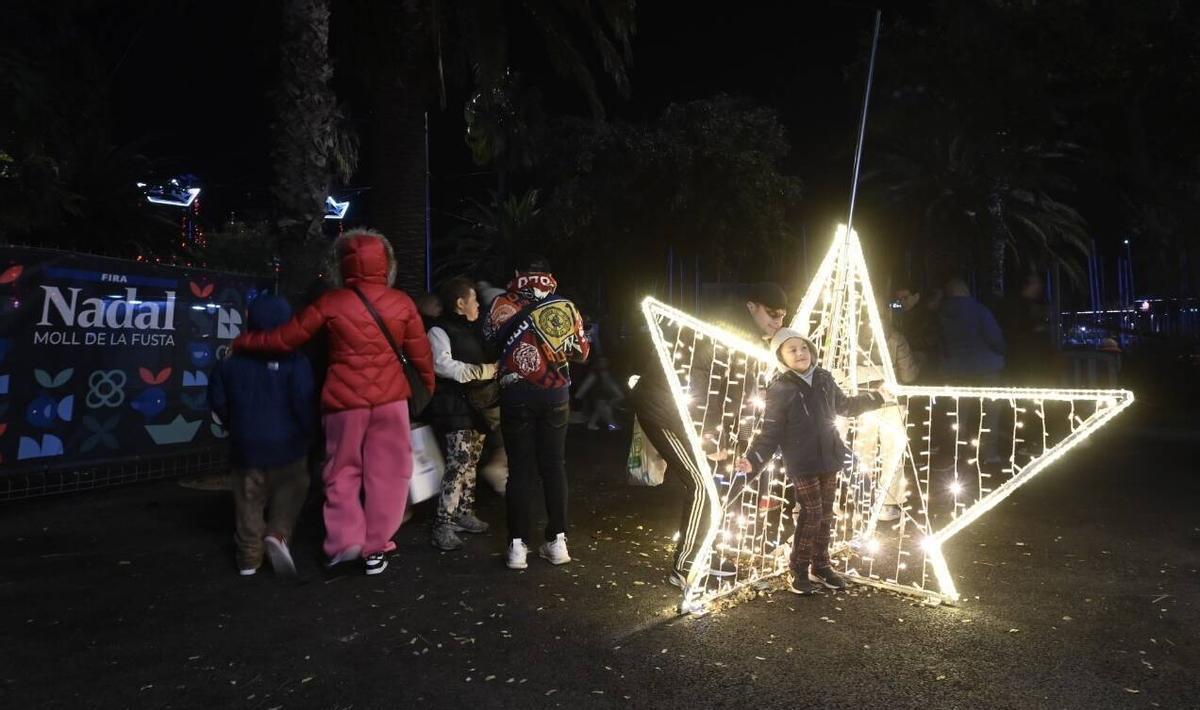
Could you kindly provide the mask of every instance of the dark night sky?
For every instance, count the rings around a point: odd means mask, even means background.
[[[785,169],[805,178],[808,208],[842,210],[849,178],[850,148],[862,91],[856,80],[844,80],[845,67],[863,54],[873,15],[869,9],[842,4],[789,3],[783,9],[714,3],[709,11],[682,11],[672,3],[640,3],[630,100],[609,96],[609,114],[619,118],[652,119],[668,102],[702,98],[720,92],[748,96],[780,112],[794,147]],[[132,41],[114,42],[114,55],[125,55],[114,78],[114,127],[118,142],[151,137],[143,151],[164,161],[166,170],[197,173],[207,189],[209,215],[262,202],[269,179],[269,92],[276,72],[274,3],[161,3],[130,21]],[[432,115],[435,184],[452,185],[457,175],[474,170],[461,139],[461,103],[452,101],[445,113]],[[575,88],[534,65],[524,69],[529,78],[542,86],[549,108],[582,106]],[[512,43],[539,40],[517,33]]]

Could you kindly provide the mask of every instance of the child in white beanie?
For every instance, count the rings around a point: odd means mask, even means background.
[[[836,424],[836,416],[855,416],[883,405],[885,398],[881,390],[851,397],[842,392],[828,371],[816,366],[817,349],[805,335],[791,328],[780,328],[772,338],[771,349],[785,369],[775,378],[767,389],[763,425],[744,458],[737,462],[738,471],[749,474],[759,471],[780,448],[800,506],[791,553],[792,591],[802,595],[814,591],[814,584],[835,590],[845,589],[846,583],[831,566],[829,548],[837,474],[850,456]]]

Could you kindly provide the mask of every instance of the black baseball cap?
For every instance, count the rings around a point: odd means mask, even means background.
[[[761,282],[750,285],[746,297],[748,301],[761,304],[771,310],[780,310],[787,311],[788,307],[787,296],[783,289],[778,284],[771,282]]]

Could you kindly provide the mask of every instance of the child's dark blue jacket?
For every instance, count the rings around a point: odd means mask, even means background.
[[[218,363],[210,375],[209,398],[212,409],[230,433],[230,460],[235,466],[262,468],[281,466],[305,456],[317,422],[317,407],[314,377],[309,361],[301,353],[278,356],[263,356],[236,354]],[[290,320],[293,312],[285,299],[265,294],[255,300],[249,309],[249,330],[270,330]]]

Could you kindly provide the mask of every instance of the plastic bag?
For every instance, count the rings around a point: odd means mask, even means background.
[[[422,502],[440,493],[445,469],[444,459],[433,427],[426,425],[418,425],[411,430],[413,469],[409,489],[409,503],[414,504]]]
[[[627,460],[628,481],[630,485],[645,486],[657,486],[663,483],[667,463],[646,438],[639,421],[635,417],[630,448]]]

